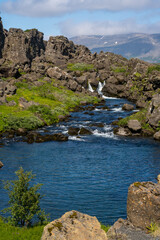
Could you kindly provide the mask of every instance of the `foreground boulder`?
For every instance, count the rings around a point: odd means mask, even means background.
[[[106,240],[108,239],[105,232],[101,229],[101,226],[96,217],[92,217],[88,215],[75,211],[72,211],[65,213],[62,217],[48,224],[44,229],[43,234],[41,240]]]
[[[159,240],[159,237],[153,237],[152,235],[145,232],[140,229],[135,227],[127,220],[119,219],[119,220],[115,222],[113,226],[111,227],[107,233],[108,240]]]
[[[127,216],[129,221],[136,227],[138,227],[145,230],[153,223],[160,224],[160,184],[158,184],[151,182],[136,182],[132,184],[131,184],[128,191],[127,210]]]

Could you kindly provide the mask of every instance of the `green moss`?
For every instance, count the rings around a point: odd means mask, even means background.
[[[67,65],[67,69],[69,69],[71,71],[77,71],[84,72],[94,70],[94,65],[92,64],[81,63],[77,63],[73,64],[74,63],[70,63]]]
[[[56,222],[53,226],[54,228],[58,228],[59,231],[61,231],[63,226],[64,225],[60,222]]]
[[[116,73],[125,73],[126,71],[127,70],[123,67],[114,67],[116,68],[112,68],[112,71]]]
[[[134,186],[138,188],[142,185],[141,182],[136,182],[135,181]]]
[[[27,29],[23,32],[29,32],[33,30],[39,31],[37,30],[39,29],[34,28],[32,29]]]
[[[27,73],[25,72],[20,68],[19,67],[18,71],[20,75],[25,75]]]
[[[0,240],[34,240],[40,240],[43,231],[44,225],[42,226],[36,226],[29,228],[24,228],[26,227],[21,228],[19,227],[15,227],[7,223],[4,223],[1,217],[0,219]]]
[[[138,72],[137,72],[133,75],[137,78],[141,78],[142,75]]]
[[[69,218],[73,218],[71,219],[76,218],[79,216],[77,216],[77,212],[73,212],[70,216]]]

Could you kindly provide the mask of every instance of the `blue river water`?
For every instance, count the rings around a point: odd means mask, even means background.
[[[136,181],[156,181],[156,177],[160,172],[160,142],[157,142],[150,138],[134,137],[119,137],[114,135],[111,122],[120,117],[124,117],[132,113],[122,111],[122,105],[128,101],[121,99],[107,98],[105,105],[111,110],[102,109],[102,106],[98,106],[93,110],[89,112],[85,111],[72,113],[69,122],[63,122],[58,125],[55,125],[38,130],[43,134],[46,130],[52,133],[61,131],[67,134],[67,130],[69,126],[83,126],[89,128],[93,134],[79,138],[73,137],[69,137],[69,141],[65,142],[51,142],[28,144],[24,142],[17,142],[13,140],[4,140],[4,146],[0,148],[0,161],[4,162],[4,167],[0,171],[0,210],[8,206],[8,196],[3,187],[3,181],[15,179],[15,171],[21,166],[28,171],[32,170],[36,177],[33,183],[42,183],[41,193],[45,195],[41,200],[41,206],[50,216],[51,220],[58,218],[67,211],[72,210],[77,210],[97,217],[99,221],[105,224],[112,224],[119,218],[126,218],[126,214],[127,194],[129,185]],[[103,127],[92,126],[96,123],[104,123]]]

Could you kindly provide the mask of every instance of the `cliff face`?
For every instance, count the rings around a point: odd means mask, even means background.
[[[32,59],[36,57],[41,55],[44,52],[45,48],[43,40],[43,34],[35,29],[25,31],[25,32],[20,29],[11,28],[9,31],[5,40],[2,56],[4,59],[10,61],[14,63],[19,63],[24,64],[32,61]]]
[[[0,59],[2,56],[2,52],[4,45],[5,35],[2,22],[0,17]]]

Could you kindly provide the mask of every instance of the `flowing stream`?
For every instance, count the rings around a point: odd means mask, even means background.
[[[36,176],[35,183],[42,183],[41,193],[46,195],[41,201],[41,205],[50,216],[52,220],[59,217],[67,211],[74,209],[97,217],[103,224],[112,224],[119,218],[126,218],[126,212],[127,194],[129,185],[136,181],[155,181],[156,177],[160,172],[160,142],[157,142],[150,138],[134,137],[120,137],[113,134],[112,122],[120,117],[124,117],[132,113],[126,112],[122,110],[122,105],[127,102],[126,100],[106,97],[104,105],[110,109],[106,109],[103,105],[97,107],[91,111],[86,110],[72,113],[69,121],[60,123],[59,124],[43,128],[38,131],[44,134],[48,132],[52,133],[59,132],[67,133],[70,126],[75,127],[86,127],[92,131],[92,135],[80,136],[81,137],[70,136],[68,142],[49,142],[29,144],[6,139],[3,140],[4,144],[0,149],[0,161],[4,162],[4,167],[0,171],[0,210],[7,207],[8,197],[7,193],[3,188],[3,181],[10,180],[15,178],[14,172],[21,166],[26,170],[32,170]]]

